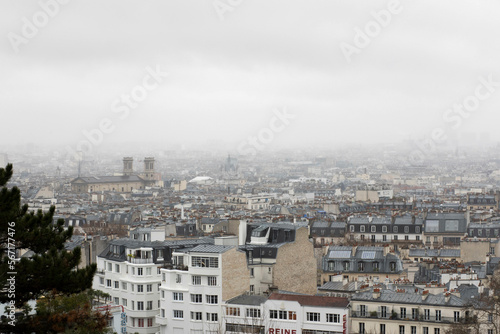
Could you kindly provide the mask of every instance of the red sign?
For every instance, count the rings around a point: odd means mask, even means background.
[[[271,334],[296,334],[296,330],[294,329],[292,329],[294,330],[288,329],[270,328],[269,329],[268,333]]]

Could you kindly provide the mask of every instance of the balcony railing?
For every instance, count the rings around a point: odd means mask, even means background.
[[[162,266],[163,269],[175,270],[188,271],[188,266],[186,265],[179,265],[168,263],[167,263]]]
[[[133,263],[134,264],[148,264],[153,263],[153,259],[151,258],[139,258],[129,257],[129,262]]]
[[[410,315],[402,318],[400,314],[395,314],[388,312],[384,315],[380,312],[363,312],[365,313],[353,311],[351,313],[351,317],[356,318],[367,318],[382,319],[402,321],[418,321],[427,322],[450,323],[467,323],[471,321],[463,318],[456,319],[453,317],[442,317],[437,320],[435,316],[432,316],[427,319],[422,315],[418,315],[417,317],[413,317]]]

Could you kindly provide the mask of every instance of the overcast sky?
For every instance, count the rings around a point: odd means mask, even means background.
[[[292,145],[296,143],[396,142],[409,137],[427,136],[433,128],[441,127],[447,135],[457,131],[490,133],[492,139],[498,140],[500,86],[482,87],[480,92],[487,95],[467,118],[456,113],[448,113],[449,121],[442,120],[446,110],[474,96],[481,77],[500,83],[499,1],[410,1],[391,6],[389,1],[275,0],[213,0],[113,1],[72,0],[52,10],[59,12],[46,20],[41,5],[55,0],[24,1],[4,0],[0,2],[0,93],[1,123],[0,142],[76,145],[84,136],[82,131],[97,128],[103,119],[111,120],[110,132],[103,135],[102,144],[128,141],[175,143],[186,141],[190,143],[226,142],[235,147],[274,124],[272,145]],[[140,91],[145,78],[152,88],[144,99],[125,113],[121,95]],[[354,49],[357,31],[372,28],[369,45],[361,47],[347,59],[341,47]],[[397,8],[385,26],[376,23],[373,12]],[[293,115],[285,127],[273,120],[276,107]],[[147,77],[156,68],[169,75],[160,77],[161,84]],[[25,26],[39,24],[35,33]]]

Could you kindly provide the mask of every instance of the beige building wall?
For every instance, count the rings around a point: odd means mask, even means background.
[[[475,241],[470,239],[467,240],[462,240],[460,244],[461,256],[461,260],[464,262],[478,261],[482,262],[486,262],[486,257],[490,252],[491,248],[493,247],[495,252],[495,256],[500,256],[500,243],[492,243],[488,240],[484,239]]]
[[[276,263],[273,268],[273,283],[278,289],[295,292],[309,294],[315,294],[317,290],[317,267],[313,244],[309,239],[308,235],[308,231],[305,227],[297,230],[295,241],[284,245],[279,248],[277,254]]]
[[[250,271],[247,265],[246,253],[242,251],[238,251],[236,247],[223,253],[221,257],[222,281],[222,299],[225,301],[249,291],[250,283]]]

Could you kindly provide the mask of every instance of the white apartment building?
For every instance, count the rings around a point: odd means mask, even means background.
[[[179,334],[184,333],[215,334],[221,332],[221,306],[222,302],[243,293],[249,289],[249,271],[247,267],[246,256],[243,251],[238,250],[237,246],[219,245],[199,245],[194,248],[174,251],[172,255],[172,267],[161,269],[160,304],[160,312],[156,319],[159,326],[159,333],[163,334],[172,333]]]
[[[123,306],[126,320],[126,333],[150,334],[158,332],[160,327],[156,322],[156,316],[160,311],[160,294],[161,276],[160,269],[170,262],[172,250],[185,247],[193,247],[199,244],[208,242],[202,240],[164,241],[164,234],[158,233],[151,229],[142,228],[131,233],[131,238],[119,239],[110,241],[107,248],[97,257],[97,272],[94,278],[93,289],[102,291],[111,295],[114,304]]]
[[[269,297],[241,295],[228,301],[223,307],[223,332],[227,333],[280,334],[322,334],[349,333],[349,327],[348,308],[349,302],[347,298],[320,296],[272,293]]]

